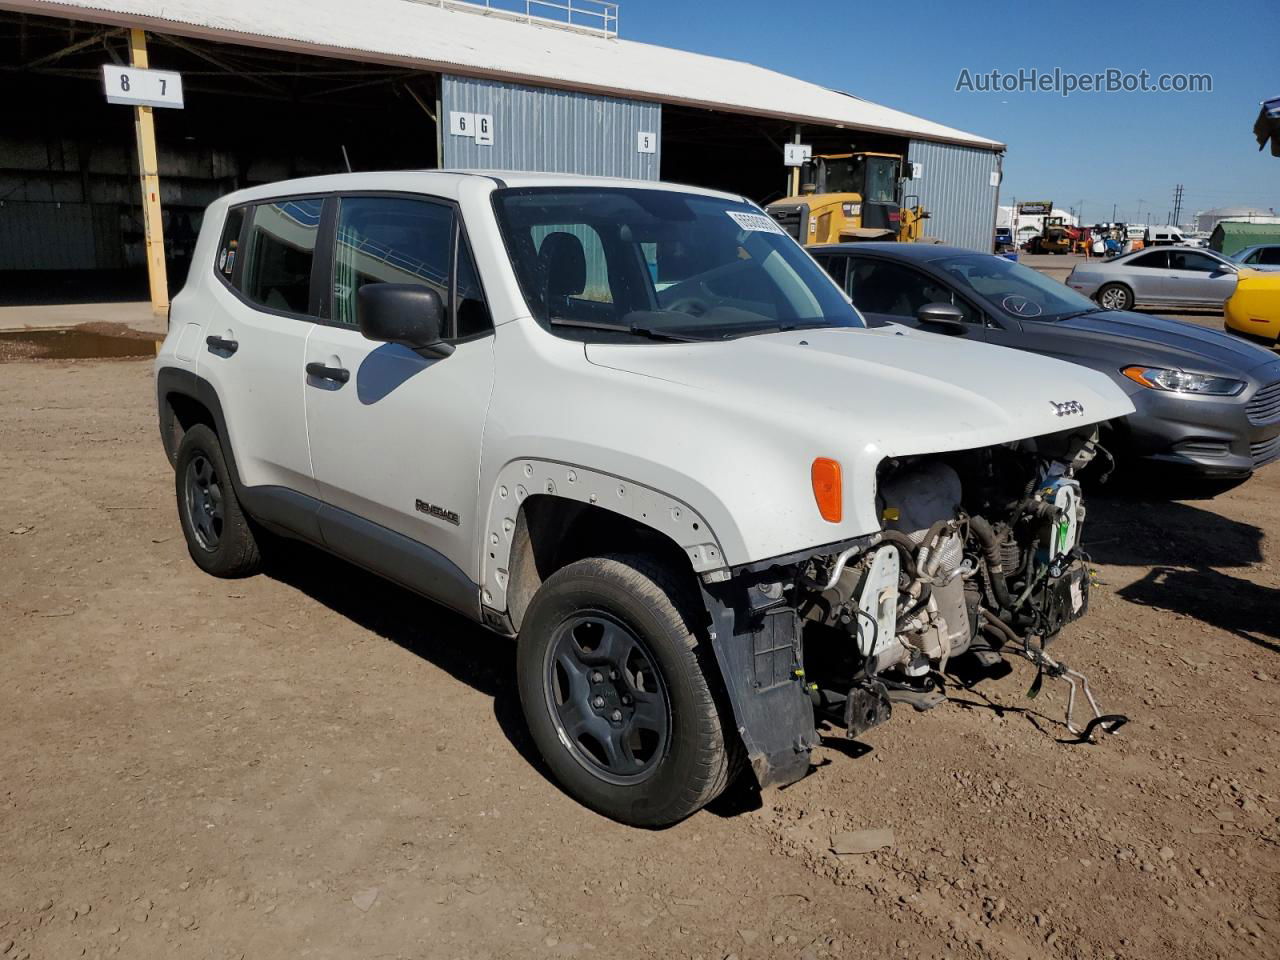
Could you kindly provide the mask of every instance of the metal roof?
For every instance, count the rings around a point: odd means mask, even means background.
[[[0,8],[148,29],[171,34],[477,76],[832,126],[842,126],[1002,151],[1003,144],[751,64],[642,43],[523,23],[415,0],[217,0],[0,0]]]

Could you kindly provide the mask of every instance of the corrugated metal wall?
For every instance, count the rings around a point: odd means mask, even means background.
[[[443,75],[441,86],[441,128],[443,167],[457,169],[499,169],[558,172],[657,180],[660,168],[661,108],[658,104],[492,81]],[[450,115],[453,111],[493,116],[493,145],[481,145],[473,138],[450,133]],[[638,150],[638,135],[642,132],[653,133],[656,152],[644,154]]]
[[[925,224],[925,235],[939,239],[948,244],[991,253],[998,188],[992,177],[999,169],[999,154],[985,150],[948,144],[911,140],[909,150],[909,161],[922,167],[920,179],[907,180],[904,190],[905,195],[917,195],[931,217]]]

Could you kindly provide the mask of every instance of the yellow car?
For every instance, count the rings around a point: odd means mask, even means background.
[[[1261,341],[1274,346],[1280,338],[1280,272],[1249,270],[1242,269],[1239,273],[1235,293],[1225,303],[1225,325],[1227,329],[1252,339]]]

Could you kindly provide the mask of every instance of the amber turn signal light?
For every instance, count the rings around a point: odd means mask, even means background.
[[[838,461],[820,457],[813,461],[811,471],[812,488],[819,511],[824,520],[833,523],[839,523],[842,519],[842,494],[841,467]]]

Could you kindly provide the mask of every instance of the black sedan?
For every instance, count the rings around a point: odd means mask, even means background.
[[[1187,475],[1214,480],[1236,480],[1280,457],[1280,356],[1220,331],[1140,313],[1104,310],[1088,298],[1033,270],[1000,257],[952,247],[919,244],[855,243],[817,246],[808,249],[846,291],[872,327],[891,322],[943,332],[1077,363],[1108,374],[1132,399],[1137,412],[1115,426],[1109,447],[1119,456],[1183,468]]]

